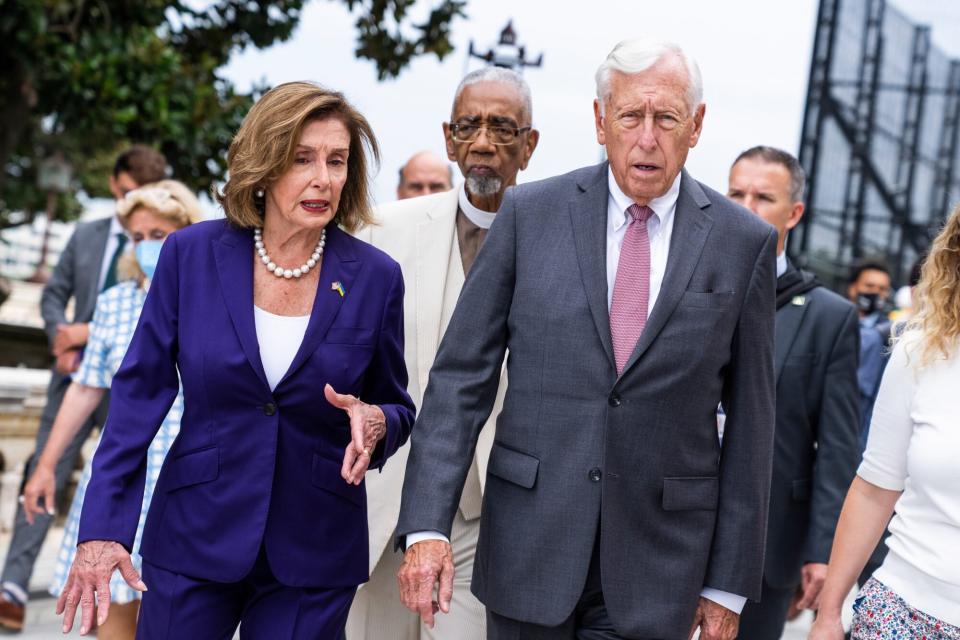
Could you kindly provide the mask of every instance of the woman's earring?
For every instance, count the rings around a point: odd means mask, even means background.
[[[264,189],[262,187],[256,189],[254,194],[256,198],[262,199],[264,197],[265,193]]]

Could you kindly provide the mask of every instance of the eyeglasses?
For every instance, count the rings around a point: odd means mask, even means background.
[[[449,126],[454,141],[461,143],[472,143],[478,138],[481,129],[486,129],[489,142],[495,145],[509,145],[516,141],[520,134],[528,131],[533,127],[527,126],[518,128],[505,125],[494,125],[487,123],[454,123]]]

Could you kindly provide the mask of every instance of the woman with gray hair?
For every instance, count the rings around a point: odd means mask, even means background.
[[[165,180],[132,190],[119,202],[117,213],[136,250],[125,255],[118,266],[121,282],[100,294],[90,329],[90,338],[79,369],[67,391],[35,470],[24,489],[24,510],[30,523],[43,511],[53,515],[55,492],[55,468],[64,451],[105,395],[124,356],[138,321],[162,243],[170,233],[200,220],[202,216],[197,199],[187,187],[175,180]],[[139,548],[139,539],[161,465],[178,431],[183,400],[179,394],[150,447],[146,482],[135,546]],[[98,637],[102,639],[134,638],[140,594],[116,575],[109,586],[115,613],[98,630]],[[88,461],[70,509],[50,591],[54,595],[60,595],[75,553],[80,514],[92,467]],[[133,553],[134,566],[140,568],[140,556]]]

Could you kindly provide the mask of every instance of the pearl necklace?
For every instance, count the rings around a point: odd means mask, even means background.
[[[262,232],[262,228],[254,228],[254,238],[256,251],[261,261],[269,271],[279,278],[289,279],[294,278],[298,279],[307,274],[311,269],[315,268],[323,255],[325,244],[326,230],[322,230],[320,239],[314,251],[308,260],[298,268],[292,269],[285,269],[274,262],[267,253],[263,241]]]

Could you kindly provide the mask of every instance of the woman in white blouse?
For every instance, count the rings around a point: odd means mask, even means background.
[[[875,406],[865,456],[847,496],[838,525],[818,615],[809,640],[838,640],[844,637],[840,616],[842,603],[890,520],[887,558],[856,597],[851,638],[893,638],[960,639],[960,207],[955,208],[934,243],[921,273],[919,309],[892,350]]]

